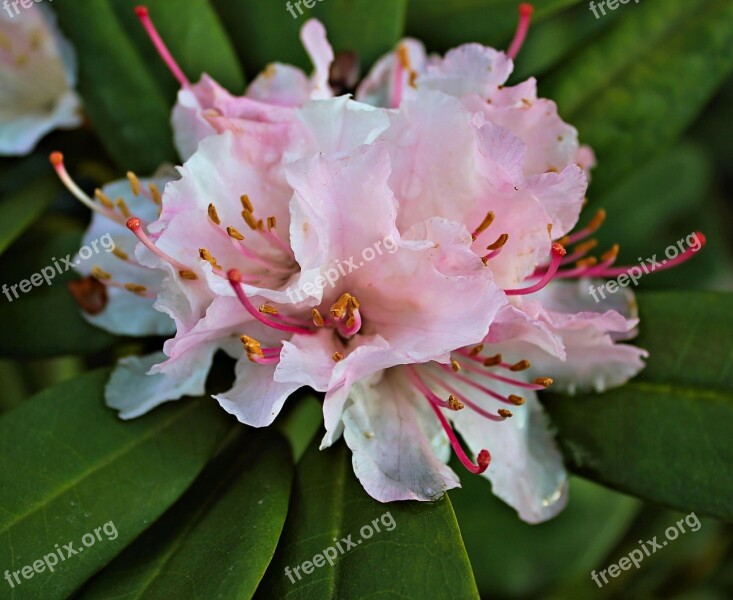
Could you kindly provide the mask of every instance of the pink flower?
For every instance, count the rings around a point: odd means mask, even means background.
[[[61,128],[65,129],[79,126],[81,122],[80,102],[75,92],[76,65],[73,49],[57,30],[53,14],[48,10],[35,4],[15,14],[10,6],[0,12],[0,156],[24,155],[30,153],[41,138],[54,129]]]
[[[530,96],[534,83],[499,89],[511,69],[511,59],[493,50],[471,45],[427,62],[422,76],[411,77],[395,108],[378,107],[344,97],[325,99],[322,70],[332,54],[319,47],[314,80],[285,69],[278,84],[257,83],[257,100],[216,95],[204,101],[188,88],[191,112],[182,120],[197,148],[162,193],[162,213],[155,217],[155,192],[146,200],[134,176],[127,209],[108,207],[103,195],[95,210],[119,223],[123,218],[140,243],[95,272],[112,292],[107,310],[96,318],[98,324],[120,332],[119,320],[107,313],[120,311],[139,324],[126,333],[159,333],[172,323],[152,317],[156,310],[173,320],[175,334],[158,354],[121,360],[107,387],[107,402],[125,418],[136,417],[163,402],[201,393],[215,353],[221,350],[238,360],[233,389],[216,396],[223,409],[255,428],[271,424],[292,392],[306,385],[325,394],[323,449],[343,437],[353,453],[354,470],[367,492],[380,501],[436,499],[460,482],[446,463],[451,447],[467,469],[490,478],[495,493],[531,522],[544,521],[559,512],[567,500],[567,476],[536,394],[556,380],[561,390],[602,389],[622,384],[642,368],[645,351],[618,342],[634,336],[637,322],[631,293],[591,305],[585,277],[607,277],[626,268],[614,266],[617,249],[591,260],[592,242],[585,241],[602,224],[602,213],[577,233],[571,233],[577,222],[587,187],[587,173],[572,160],[578,153],[576,133],[550,114],[510,100]],[[198,116],[229,125],[190,134]],[[61,176],[74,189],[58,157],[54,159]],[[142,283],[128,288],[136,271]],[[463,449],[454,428],[469,448]]]

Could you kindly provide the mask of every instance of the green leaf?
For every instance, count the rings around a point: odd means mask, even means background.
[[[0,339],[0,356],[19,358],[47,357],[73,353],[90,354],[112,346],[117,338],[87,323],[81,315],[80,309],[67,290],[68,281],[77,277],[74,271],[67,271],[61,258],[71,259],[80,246],[80,233],[73,232],[54,234],[41,233],[34,229],[0,259],[0,270],[3,274],[3,283],[7,285],[0,296],[0,330],[4,332]],[[19,286],[24,281],[29,281],[35,274],[48,267],[52,270],[57,262],[63,272],[60,276],[57,271],[49,286],[41,279],[39,287],[33,287],[25,294]]]
[[[677,138],[698,115],[733,66],[733,4],[727,0],[667,0],[663,2],[647,1],[638,5],[622,7],[627,12],[608,33],[596,43],[584,49],[552,79],[543,81],[543,94],[556,101],[564,118],[577,127],[583,140],[591,145],[598,154],[600,167],[594,174],[594,190],[605,189]]]
[[[322,453],[314,443],[298,464],[290,512],[278,551],[257,594],[259,598],[293,598],[298,599],[391,597],[414,598],[478,598],[473,576],[448,496],[435,503],[405,502],[381,504],[368,496],[353,474],[349,452],[343,443]],[[320,564],[326,552],[332,561]],[[344,538],[357,545],[351,548]],[[309,567],[304,561],[317,561]]]
[[[211,400],[186,400],[160,408],[150,415],[131,422],[123,422],[103,404],[103,388],[109,372],[103,369],[47,390],[0,418],[0,564],[12,574],[20,570],[20,584],[14,583],[13,598],[65,598],[129,544],[184,492],[211,456],[229,428],[229,421]],[[47,558],[50,564],[58,551],[64,556],[51,572],[37,560]],[[71,542],[75,555],[62,548]]]
[[[517,8],[519,4],[516,0],[443,0],[439,2],[427,2],[419,0],[413,0],[408,4],[407,25],[407,33],[425,43],[429,50],[443,52],[449,49],[468,42],[477,42],[497,47],[510,41],[517,26],[519,16]],[[531,3],[535,8],[533,26],[562,10],[578,4],[581,0],[535,0]]]
[[[47,177],[38,179],[27,187],[3,199],[0,203],[0,255],[43,213],[43,212],[52,201],[59,188],[58,182],[53,178]]]
[[[325,25],[328,37],[336,52],[353,50],[359,54],[363,70],[367,68],[382,55],[390,51],[403,35],[407,0],[323,0],[317,2],[311,10],[301,4],[302,16],[294,6],[295,18],[288,10],[288,6],[293,6],[297,2],[233,2],[229,0],[214,0],[215,5],[222,16],[242,61],[249,73],[257,73],[270,63],[277,61],[295,65],[309,71],[313,68],[299,40],[299,30],[308,18],[317,18]]]
[[[292,461],[286,441],[280,435],[267,437],[238,426],[239,438],[208,467],[191,489],[165,515],[84,589],[83,597],[87,599],[130,598],[183,598],[187,597],[233,599],[252,597],[274,553],[286,518],[292,477]]]
[[[79,67],[79,90],[90,118],[99,131],[103,144],[120,168],[138,171],[142,174],[152,173],[163,162],[176,160],[169,120],[171,107],[162,90],[116,17],[109,0],[87,0],[83,2],[57,2],[53,4],[62,30],[76,48]]]
[[[483,478],[467,475],[462,478],[462,489],[450,491],[451,497],[482,597],[535,597],[567,578],[585,577],[597,565],[620,540],[640,508],[640,503],[634,499],[611,491],[579,478],[571,478],[569,504],[556,519],[537,525],[531,525],[519,520],[515,511],[493,495],[490,483]]]
[[[733,454],[733,351],[730,342],[733,331],[733,295],[721,293],[679,293],[645,292],[638,295],[641,314],[641,335],[635,343],[651,352],[647,368],[632,382],[607,394],[578,397],[552,396],[546,399],[546,405],[559,431],[559,439],[571,466],[581,474],[616,488],[683,511],[694,511],[730,521],[733,517],[733,467],[729,459]]]

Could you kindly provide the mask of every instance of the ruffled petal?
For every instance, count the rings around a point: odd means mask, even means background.
[[[120,419],[131,419],[143,415],[162,403],[179,399],[184,396],[197,396],[204,393],[204,388],[211,360],[199,362],[193,361],[188,370],[181,373],[177,376],[157,374],[152,375],[148,374],[151,368],[166,357],[161,351],[145,356],[132,356],[121,359],[112,374],[105,389],[105,397],[107,405],[119,411]]]
[[[436,448],[444,457],[448,442],[445,434],[424,400],[418,397],[405,377],[396,369],[385,373],[381,380],[372,384],[360,383],[353,387],[350,394],[350,403],[344,414],[344,439],[354,454],[352,459],[354,471],[367,493],[380,502],[407,500],[431,501],[440,498],[446,491],[460,486],[458,478],[453,471],[436,456]]]

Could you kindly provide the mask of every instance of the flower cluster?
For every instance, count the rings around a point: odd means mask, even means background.
[[[319,21],[306,22],[301,37],[315,68],[312,77],[289,65],[272,64],[238,98],[207,77],[190,84],[167,51],[144,8],[137,13],[182,86],[173,116],[177,147],[185,161],[175,172],[140,181],[134,174],[87,197],[71,180],[58,153],[51,160],[70,189],[96,212],[87,237],[110,231],[118,247],[88,271],[103,290],[106,304],[88,318],[99,326],[123,335],[173,334],[159,354],[122,359],[107,385],[107,402],[125,418],[136,417],[164,402],[202,393],[215,352],[224,351],[237,360],[235,386],[215,397],[222,407],[248,426],[271,425],[291,394],[305,385],[325,394],[323,449],[343,437],[353,453],[353,469],[367,492],[380,501],[433,500],[460,483],[447,464],[451,448],[469,471],[487,476],[495,493],[532,523],[553,517],[567,502],[567,476],[536,394],[553,383],[561,390],[602,389],[623,383],[642,368],[645,351],[620,342],[636,334],[635,303],[629,290],[599,305],[590,302],[581,278],[602,276],[615,268],[617,248],[592,259],[589,237],[601,225],[602,212],[574,234],[594,160],[590,149],[579,146],[576,129],[562,121],[553,102],[538,98],[535,79],[506,87],[529,16],[525,11],[517,42],[508,54],[475,44],[460,46],[443,57],[428,56],[420,43],[407,39],[375,65],[354,96],[334,97],[328,80],[334,54]],[[333,287],[319,285],[330,266],[388,238],[395,248],[339,278]]]

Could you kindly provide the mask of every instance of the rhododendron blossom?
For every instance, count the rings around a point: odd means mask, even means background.
[[[57,30],[53,14],[43,7],[33,4],[18,17],[0,10],[0,156],[25,155],[32,151],[42,137],[56,128],[73,128],[81,124],[80,102],[75,92],[76,67],[73,49]]]
[[[560,120],[553,102],[537,98],[534,80],[505,87],[513,65],[510,55],[471,43],[441,57],[427,57],[419,43],[408,40],[378,63],[356,96],[331,97],[327,72],[334,57],[320,23],[308,21],[301,35],[316,67],[312,78],[291,67],[275,64],[252,83],[245,97],[235,98],[207,78],[191,86],[166,50],[145,10],[137,11],[182,86],[173,120],[184,161],[177,176],[148,185],[129,174],[130,190],[116,183],[89,198],[69,180],[60,155],[52,156],[56,169],[74,192],[97,211],[88,236],[114,227],[115,240],[125,224],[138,243],[124,242],[90,273],[109,290],[107,307],[90,319],[114,332],[138,335],[176,332],[159,354],[122,359],[107,387],[107,402],[125,418],[137,417],[160,403],[205,392],[205,379],[216,352],[224,351],[237,360],[234,387],[214,397],[222,407],[250,427],[271,425],[292,392],[306,386],[324,394],[324,449],[343,437],[353,453],[353,469],[367,492],[380,501],[436,499],[460,482],[446,462],[452,449],[468,471],[488,477],[495,493],[531,522],[545,521],[559,512],[567,500],[567,475],[536,394],[554,382],[562,390],[603,389],[622,384],[641,370],[646,352],[623,342],[636,334],[635,303],[629,290],[599,305],[589,300],[585,278],[616,273],[617,247],[594,259],[592,233],[602,224],[603,212],[573,234],[584,202],[592,153],[579,147],[575,130]],[[332,287],[322,285],[328,268],[388,238],[395,249],[344,273]]]

